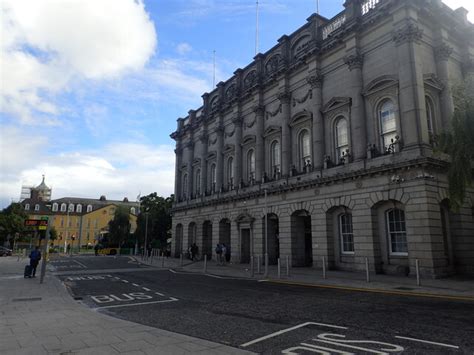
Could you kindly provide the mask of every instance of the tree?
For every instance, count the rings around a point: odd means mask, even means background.
[[[19,203],[12,203],[6,208],[0,212],[0,240],[5,241],[8,237],[12,238],[16,233],[20,233],[25,230],[24,223],[28,216],[25,212],[23,206]]]
[[[454,89],[455,108],[450,127],[448,131],[442,133],[439,138],[439,147],[441,151],[450,155],[451,159],[451,163],[448,170],[449,192],[450,203],[453,210],[458,210],[463,203],[466,193],[466,189],[471,186],[473,178],[474,144],[474,81],[470,80],[465,82]]]
[[[165,197],[158,196],[156,192],[140,198],[140,213],[137,219],[137,229],[135,233],[135,236],[140,243],[144,243],[146,226],[146,217],[145,212],[148,212],[148,221],[147,238],[149,243],[154,247],[165,247],[167,239],[171,237],[171,210],[174,198],[175,196]]]
[[[117,207],[114,214],[114,218],[109,222],[109,229],[108,242],[113,245],[121,246],[123,242],[127,240],[129,236],[131,227],[130,220],[130,216],[127,208],[123,207]]]

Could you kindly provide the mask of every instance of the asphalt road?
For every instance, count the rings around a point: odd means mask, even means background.
[[[250,280],[219,278],[196,274],[189,274],[145,267],[127,257],[102,257],[67,257],[52,262],[56,270],[75,298],[95,309],[113,316],[171,331],[217,342],[264,354],[308,354],[312,353],[345,354],[390,354],[394,353],[415,354],[474,354],[474,302],[394,295],[275,284]]]

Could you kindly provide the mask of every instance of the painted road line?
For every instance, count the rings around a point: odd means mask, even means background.
[[[144,287],[141,288],[146,291],[151,291],[151,289]]]
[[[87,266],[82,263],[78,261],[73,259],[72,261],[85,268],[87,268]]]
[[[157,292],[154,293],[160,296],[164,297],[164,294]]]
[[[175,274],[177,274],[177,272],[172,269],[169,269],[169,271]]]
[[[139,287],[139,285],[135,283],[132,283],[133,286]]]
[[[163,303],[174,302],[179,300],[173,297],[169,297],[171,298],[167,300],[155,301],[147,302],[135,303],[120,305],[115,305],[99,307],[94,308],[94,310],[105,309],[111,308],[126,307],[143,305],[152,304]]]
[[[327,327],[339,329],[347,329],[349,328],[335,325],[311,322],[307,322],[285,329],[279,331],[262,337],[251,341],[240,345],[242,347],[246,347],[254,344],[285,333],[304,327],[310,325],[314,325]]]
[[[413,338],[400,336],[395,336],[395,338],[403,339],[408,340],[425,343],[435,345],[447,347],[457,349],[459,349],[459,347],[454,345],[442,343],[429,341],[420,339]]]
[[[125,283],[129,283],[129,281],[122,279],[121,281]]]
[[[434,294],[419,292],[407,292],[391,290],[356,287],[332,285],[318,284],[314,284],[310,283],[289,281],[268,279],[262,279],[257,282],[265,282],[277,284],[281,284],[297,286],[319,288],[336,289],[349,291],[353,291],[375,293],[379,293],[393,295],[411,296],[432,298],[445,299],[457,300],[474,302],[474,297],[464,296],[457,296],[442,294]]]

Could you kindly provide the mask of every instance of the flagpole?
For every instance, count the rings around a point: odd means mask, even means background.
[[[217,51],[213,50],[213,82],[212,91],[215,87],[215,79],[216,65],[215,54],[216,52]]]
[[[259,36],[259,2],[260,1],[256,0],[256,27],[255,44],[255,54],[256,56],[258,52],[258,48],[259,42],[258,44]]]

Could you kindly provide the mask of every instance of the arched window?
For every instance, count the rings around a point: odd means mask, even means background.
[[[67,206],[65,203],[62,203],[61,206],[61,212],[66,212]]]
[[[185,199],[187,198],[188,192],[188,176],[189,175],[185,174],[183,176],[182,194],[182,198]]]
[[[71,204],[69,204],[68,208],[68,212],[74,212],[74,206],[71,202]]]
[[[271,167],[272,176],[275,178],[280,174],[281,170],[280,149],[280,143],[276,140],[271,143],[271,147],[270,151],[271,153],[270,157]]]
[[[211,164],[210,173],[211,191],[214,192],[216,191],[216,166],[215,164]]]
[[[309,130],[304,130],[300,133],[298,142],[299,146],[298,149],[300,157],[301,170],[303,170],[303,168],[310,167],[312,163],[311,154],[311,146],[310,135],[308,131]]]
[[[92,210],[92,205],[88,205],[87,208],[87,213],[91,212]]]
[[[40,205],[39,204],[35,204],[35,211],[39,211],[40,209]]]
[[[380,124],[382,147],[384,151],[388,151],[392,143],[396,141],[397,132],[395,111],[395,107],[392,101],[387,99],[382,102],[378,111]]]
[[[406,230],[405,217],[404,211],[400,209],[394,208],[386,211],[386,218],[388,238],[388,243],[390,247],[390,253],[396,255],[407,255],[408,251],[407,242]]]
[[[77,204],[76,207],[76,212],[78,213],[82,213],[82,206],[81,204]]]
[[[52,211],[54,212],[58,211],[58,204],[57,203],[53,203],[52,207]]]
[[[234,164],[233,157],[229,157],[228,160],[227,165],[227,169],[228,185],[229,189],[233,189],[234,185]]]
[[[27,210],[31,209],[30,208],[30,205],[29,204],[25,204],[25,205],[24,209]]]
[[[247,158],[247,178],[249,182],[251,182],[255,180],[255,172],[256,168],[255,163],[255,151],[252,149],[248,151]]]
[[[349,149],[348,130],[347,120],[343,117],[341,117],[336,120],[335,129],[335,137],[336,155],[337,163]]]
[[[353,236],[352,217],[351,213],[344,213],[339,215],[339,232],[341,249],[341,253],[346,254],[354,254],[354,240]]]
[[[201,187],[201,171],[202,170],[198,169],[196,171],[195,185],[195,189],[196,195],[200,195],[201,193],[200,189]]]
[[[435,117],[434,116],[434,106],[432,101],[430,97],[429,96],[425,96],[425,103],[426,109],[427,123],[428,133],[431,141],[435,133],[434,124]]]

